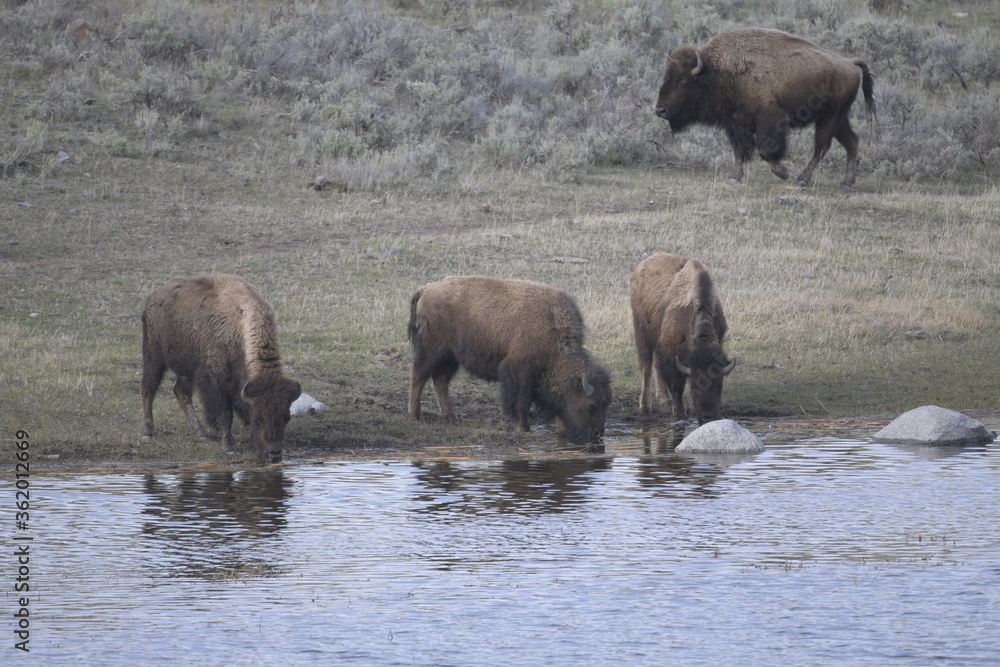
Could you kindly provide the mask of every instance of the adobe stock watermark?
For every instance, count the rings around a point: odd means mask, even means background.
[[[14,636],[13,649],[29,653],[30,631],[30,560],[32,536],[29,531],[31,506],[30,489],[30,445],[29,432],[19,429],[15,434],[14,449],[13,508],[14,524],[13,549],[7,557],[13,558],[14,582],[13,580],[14,602],[13,617],[15,621],[13,632]]]

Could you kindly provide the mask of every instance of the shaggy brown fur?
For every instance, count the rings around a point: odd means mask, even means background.
[[[862,60],[845,58],[788,33],[775,30],[749,28],[716,34],[701,49],[683,45],[671,51],[656,107],[656,114],[669,121],[672,131],[677,132],[696,122],[724,128],[734,150],[735,164],[729,179],[738,183],[755,149],[781,179],[788,179],[788,170],[780,163],[787,152],[787,129],[816,125],[813,158],[795,181],[799,185],[808,185],[815,169],[835,137],[847,151],[847,170],[841,187],[850,187],[856,180],[858,138],[850,126],[849,112],[860,88],[863,92],[869,115],[874,117],[873,79],[868,67]]]
[[[210,426],[221,429],[225,446],[235,444],[231,432],[233,413],[252,426],[251,440],[262,460],[280,461],[284,430],[290,418],[290,405],[302,393],[299,383],[284,377],[273,310],[256,289],[237,275],[212,274],[161,286],[149,295],[142,317],[143,331],[143,374],[141,388],[144,421],[141,434],[145,440],[153,436],[152,402],[166,370],[171,369],[177,376],[174,393],[195,434],[205,440],[207,436],[192,407],[192,390],[197,387]]]
[[[686,381],[690,380],[693,410],[700,423],[719,418],[724,377],[731,371],[735,363],[726,359],[722,345],[728,326],[712,280],[703,264],[696,260],[673,254],[655,253],[641,262],[630,278],[629,291],[642,386],[639,402],[640,411],[649,411],[652,407],[652,399],[649,389],[651,371],[655,368],[659,396],[665,402],[670,396],[676,420],[684,417],[683,393]]]
[[[420,398],[424,384],[432,378],[441,414],[451,422],[457,421],[447,392],[450,380],[461,366],[476,377],[499,382],[503,412],[515,422],[518,431],[529,431],[528,416],[532,402],[554,415],[558,433],[571,440],[590,441],[603,434],[606,410],[611,398],[609,374],[584,350],[584,321],[573,299],[564,292],[542,284],[518,280],[471,277],[454,277],[420,287],[411,299],[411,313],[408,330],[414,353],[408,414],[415,420],[420,418]]]

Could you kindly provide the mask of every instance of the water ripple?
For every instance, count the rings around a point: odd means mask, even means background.
[[[995,507],[1000,487],[1000,450],[996,446],[916,449],[824,437],[769,437],[767,452],[751,458],[683,457],[657,445],[619,448],[617,456],[545,461],[344,463],[220,473],[121,475],[37,479],[39,525],[32,574],[40,611],[33,618],[33,652],[46,664],[257,664],[275,657],[285,664],[492,665],[499,660],[520,664],[573,665],[752,664],[987,664],[1000,655],[1000,528]]]

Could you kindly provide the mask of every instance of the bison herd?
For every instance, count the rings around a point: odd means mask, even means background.
[[[420,419],[422,389],[432,379],[440,413],[450,422],[458,421],[448,395],[449,382],[460,367],[476,377],[500,383],[502,411],[518,431],[528,432],[531,405],[554,419],[559,436],[578,442],[590,442],[603,435],[607,410],[612,398],[609,372],[590,357],[584,346],[584,320],[573,298],[562,290],[532,281],[469,276],[452,277],[420,287],[411,297],[408,334],[413,350],[408,412],[411,419]],[[153,437],[152,402],[167,369],[176,375],[174,394],[196,438],[209,438],[192,407],[192,391],[197,388],[210,427],[221,430],[224,445],[234,445],[231,429],[234,414],[251,426],[251,440],[263,462],[281,461],[283,437],[292,404],[302,392],[299,383],[284,377],[273,310],[256,289],[237,275],[211,274],[164,285],[149,294],[142,316],[142,439]],[[649,376],[654,371],[661,399],[672,402],[674,418],[684,418],[683,391],[690,384],[694,413],[700,423],[719,418],[723,380],[736,363],[726,358],[722,345],[728,326],[708,270],[698,260],[658,252],[642,261],[631,277],[629,290],[642,383],[640,410],[650,411]]]
[[[558,289],[535,282],[468,276],[449,278],[420,287],[411,298],[408,334],[413,351],[408,410],[411,419],[420,419],[422,387],[431,379],[442,417],[457,422],[448,392],[450,380],[461,366],[473,376],[499,383],[503,412],[519,431],[529,431],[528,416],[532,405],[553,418],[560,437],[587,442],[602,436],[611,395],[609,373],[584,349],[584,320],[572,297]],[[717,34],[699,48],[684,46],[671,50],[655,110],[676,133],[697,122],[723,128],[736,156],[729,181],[739,182],[755,150],[782,180],[790,176],[784,164],[788,129],[816,125],[814,155],[795,182],[805,186],[835,138],[848,152],[843,188],[855,183],[859,141],[847,116],[860,89],[870,116],[874,116],[873,79],[866,62],[842,57],[798,37],[776,30],[750,28]],[[142,438],[153,437],[152,401],[167,368],[176,374],[174,394],[196,437],[208,437],[191,406],[193,389],[197,388],[210,426],[222,431],[223,443],[231,447],[233,413],[251,425],[251,439],[263,461],[279,461],[291,405],[301,393],[300,384],[283,376],[274,315],[266,300],[241,277],[226,275],[209,275],[165,285],[149,295],[143,315]],[[683,390],[689,384],[694,415],[701,422],[719,419],[723,381],[736,365],[722,350],[728,326],[711,277],[700,261],[659,252],[641,262],[629,280],[629,293],[641,380],[640,411],[651,410],[650,377],[655,373],[658,396],[671,402],[674,418],[684,418]]]

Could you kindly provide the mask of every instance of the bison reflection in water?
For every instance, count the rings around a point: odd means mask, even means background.
[[[413,294],[408,331],[414,354],[409,400],[409,416],[416,421],[421,415],[420,397],[425,383],[432,378],[441,414],[452,423],[457,421],[448,393],[449,382],[461,366],[478,378],[499,382],[503,412],[520,432],[529,432],[528,413],[533,403],[554,416],[558,435],[573,441],[591,441],[603,435],[606,410],[612,398],[608,371],[592,360],[584,347],[584,322],[573,299],[563,291],[539,283],[472,276],[450,278],[421,287]]]
[[[255,557],[259,550],[256,540],[277,535],[287,527],[288,501],[292,494],[293,481],[287,478],[280,467],[235,472],[191,473],[175,475],[145,475],[143,484],[147,502],[141,511],[145,518],[141,534],[168,552],[184,556],[163,561],[168,569],[162,575],[196,576],[210,579],[239,574],[269,574],[272,566]],[[175,566],[176,572],[168,571]]]
[[[596,458],[537,461],[515,460],[482,467],[466,468],[447,461],[418,461],[413,464],[421,471],[417,476],[422,486],[415,498],[422,503],[420,511],[428,513],[457,513],[480,514],[487,509],[502,513],[558,513],[579,508],[585,500],[592,483],[590,473],[609,470],[612,465],[612,458]]]
[[[717,34],[700,48],[682,46],[671,50],[655,113],[669,122],[672,131],[679,132],[695,122],[724,128],[734,152],[735,164],[729,178],[730,182],[739,182],[755,149],[779,178],[787,179],[790,173],[781,162],[787,151],[788,129],[815,125],[814,152],[811,160],[795,181],[799,185],[808,185],[815,169],[835,137],[847,151],[847,167],[841,188],[855,184],[859,141],[849,122],[849,112],[859,90],[863,92],[869,116],[874,116],[873,78],[865,61],[840,56],[798,37],[776,30],[748,28]]]
[[[210,426],[221,429],[224,446],[235,445],[231,430],[234,413],[251,426],[251,439],[262,461],[281,461],[285,428],[290,419],[290,406],[302,392],[299,383],[284,377],[274,314],[270,306],[254,287],[238,276],[215,274],[180,281],[160,287],[149,295],[142,317],[143,337],[143,369],[141,392],[144,420],[141,432],[143,439],[151,439],[154,432],[152,403],[166,370],[170,369],[177,375],[173,393],[197,438],[208,438],[192,407],[192,392],[197,387]]]
[[[699,423],[719,419],[721,415],[721,398],[724,379],[734,368],[735,361],[726,359],[722,345],[728,326],[712,280],[705,266],[700,261],[673,254],[655,253],[641,262],[630,278],[629,290],[639,368],[642,382],[639,404],[640,411],[647,412],[652,409],[652,397],[649,386],[651,374],[655,371],[657,388],[661,400],[671,399],[674,419],[682,419],[685,414],[683,395],[686,383],[690,382],[692,406]]]

